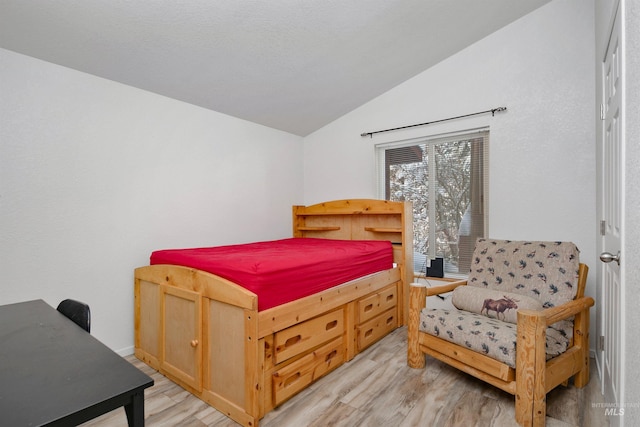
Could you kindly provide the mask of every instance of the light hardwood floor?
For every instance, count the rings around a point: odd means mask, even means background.
[[[426,370],[410,369],[406,363],[406,328],[400,328],[347,363],[324,377],[264,417],[259,424],[263,427],[380,426],[390,427],[401,426],[514,426],[514,397],[456,370],[432,358],[428,358]],[[145,392],[145,407],[146,425],[150,427],[201,426],[231,427],[237,424],[130,355],[127,360],[154,378],[156,384]],[[593,403],[603,403],[598,375],[592,362],[591,382],[583,389],[560,386],[547,395],[547,426],[564,426],[597,427],[609,425],[602,408],[594,408]],[[124,410],[121,408],[85,424],[85,426],[127,426]]]

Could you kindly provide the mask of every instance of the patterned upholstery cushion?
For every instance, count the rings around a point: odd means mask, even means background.
[[[542,304],[538,299],[514,293],[497,291],[498,290],[485,289],[474,286],[459,286],[452,292],[452,303],[456,308],[484,315],[491,318],[496,318],[511,323],[517,323],[517,312],[519,309],[542,310]]]
[[[555,306],[572,300],[576,297],[579,262],[579,251],[573,243],[567,242],[539,242],[478,239],[474,253],[468,280],[468,285],[525,295],[539,299],[544,308]]]
[[[515,369],[516,347],[516,324],[489,318],[483,315],[454,309],[430,309],[426,308],[421,311],[420,318],[420,330],[429,334],[471,349],[500,361]],[[568,348],[569,338],[557,330],[551,327],[547,328],[546,345],[547,360],[564,352]]]

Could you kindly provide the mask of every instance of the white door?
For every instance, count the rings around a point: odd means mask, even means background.
[[[600,258],[603,262],[600,279],[602,286],[602,314],[600,334],[604,336],[602,349],[603,377],[603,391],[606,403],[623,403],[624,369],[621,358],[624,353],[624,344],[621,339],[624,326],[624,271],[625,265],[624,254],[619,253],[622,247],[624,220],[624,171],[623,166],[625,146],[624,129],[624,96],[623,39],[621,34],[620,11],[622,5],[618,5],[605,56],[602,63],[602,79],[600,86],[602,97],[602,112],[603,124],[600,148],[598,153],[600,165],[599,171],[600,191],[598,198],[601,205],[601,227]],[[613,426],[622,422],[621,417],[609,417]]]

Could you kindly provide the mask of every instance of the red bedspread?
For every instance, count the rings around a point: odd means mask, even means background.
[[[170,264],[194,268],[218,275],[242,286],[258,295],[258,307],[260,311],[310,295],[368,274],[392,268],[393,264],[393,250],[389,241],[337,240],[306,238],[291,238],[281,240],[205,248],[161,250],[153,252],[150,260],[151,264]]]

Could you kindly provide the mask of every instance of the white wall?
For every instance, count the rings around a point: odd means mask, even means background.
[[[374,144],[487,125],[491,126],[489,230],[492,237],[573,240],[581,247],[584,262],[595,263],[594,44],[593,1],[556,0],[386,93],[304,139],[304,158],[298,137],[0,49],[0,270],[2,274],[0,304],[42,297],[52,305],[69,296],[92,304],[94,334],[116,351],[129,352],[133,341],[132,303],[132,269],[148,263],[148,255],[153,249],[232,243],[290,236],[290,205],[343,198],[376,197]],[[508,112],[365,138],[359,136],[361,132],[438,119],[505,105]],[[588,293],[593,294],[593,275],[588,283]]]
[[[151,251],[159,248],[205,246],[286,237],[291,236],[291,205],[302,203],[302,138],[0,49],[0,272],[0,304],[40,298],[54,306],[67,296],[90,303],[93,318],[92,333],[110,347],[123,354],[133,352],[133,268],[147,264]]]
[[[364,105],[305,138],[305,204],[324,200],[354,197],[376,197],[374,146],[379,143],[490,125],[490,153],[489,236],[497,238],[575,241],[581,251],[581,260],[593,267],[596,261],[595,246],[596,221],[595,212],[595,137],[594,2],[581,0],[555,0]],[[508,112],[483,116],[367,137],[359,136],[364,132],[424,122],[481,111],[506,105]],[[595,276],[590,274],[586,293],[595,295]]]

